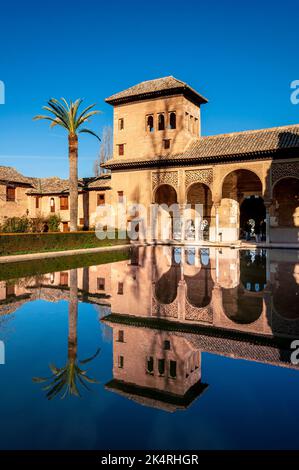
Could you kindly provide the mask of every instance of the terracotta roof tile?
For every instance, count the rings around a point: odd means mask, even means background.
[[[188,92],[192,95],[194,99],[201,103],[206,103],[207,99],[202,96],[198,93],[192,88],[183,81],[179,80],[172,76],[164,77],[152,80],[145,81],[135,85],[125,90],[118,93],[112,95],[104,100],[108,103],[113,104],[119,102],[132,101],[140,97],[145,98],[149,95],[151,96],[154,94],[167,94],[168,91],[172,93],[176,92],[182,92],[180,93]]]
[[[68,180],[61,179],[57,177],[52,177],[48,178],[35,178],[34,181],[34,188],[28,191],[28,193],[35,194],[54,194],[58,193],[67,192],[68,190]]]
[[[29,193],[34,194],[48,194],[69,193],[69,181],[66,179],[61,179],[57,177],[53,177],[51,178],[42,178],[36,179],[34,185],[34,189],[30,190]],[[78,190],[91,189],[95,189],[101,187],[109,186],[111,175],[104,175],[99,177],[93,178],[84,178],[78,180]]]
[[[32,185],[33,179],[33,178],[26,177],[17,171],[15,168],[7,166],[0,166],[0,181],[4,181],[10,183],[19,183]]]
[[[163,163],[174,164],[180,162],[199,163],[207,161],[220,161],[231,157],[246,156],[249,158],[261,154],[265,155],[282,150],[295,149],[299,149],[299,125],[292,125],[265,129],[255,130],[196,138],[192,140],[183,153],[174,155],[169,155],[141,160],[132,159],[128,160],[119,159],[112,159],[102,166],[106,168],[114,168],[155,165]]]
[[[210,136],[195,139],[190,144],[184,153],[184,155],[193,157],[222,156],[269,151],[288,148],[299,147],[299,124],[292,126],[288,126],[242,132]]]
[[[92,181],[88,182],[87,187],[91,189],[95,189],[101,187],[109,187],[111,183],[111,175],[109,174],[106,175],[102,175],[98,177],[89,179]]]

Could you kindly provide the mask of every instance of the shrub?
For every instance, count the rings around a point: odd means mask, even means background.
[[[50,232],[58,232],[60,231],[60,227],[61,219],[60,215],[55,214],[51,214],[47,219],[46,222],[48,226]]]
[[[21,216],[23,217],[16,217],[6,218],[3,223],[1,227],[1,231],[5,233],[24,233],[29,231],[30,225],[30,220],[25,216]]]
[[[32,232],[36,232],[40,233],[44,231],[45,222],[45,218],[39,214],[34,218],[30,219],[30,231]]]
[[[47,217],[44,217],[39,214],[33,218],[29,218],[25,216],[19,217],[7,217],[4,221],[0,228],[0,232],[7,233],[24,233],[28,232],[39,233],[46,232],[44,231],[56,232],[60,231],[60,227],[61,219],[59,215],[55,214],[51,214]]]

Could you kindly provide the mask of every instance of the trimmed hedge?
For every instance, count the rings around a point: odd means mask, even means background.
[[[76,268],[92,266],[120,261],[130,258],[130,248],[125,248],[115,251],[107,251],[100,253],[77,255],[69,255],[61,257],[43,259],[26,261],[15,263],[10,263],[0,264],[0,280],[16,279],[29,276],[33,276]]]
[[[96,236],[94,231],[90,232],[69,232],[65,233],[61,232],[53,233],[29,233],[7,234],[0,234],[0,256],[20,254],[58,251],[71,250],[89,248],[94,248],[104,246],[110,246],[128,243],[128,239],[119,239],[118,234],[116,239],[109,239],[99,240]]]

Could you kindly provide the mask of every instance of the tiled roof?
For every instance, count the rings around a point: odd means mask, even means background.
[[[174,412],[181,409],[187,409],[193,401],[201,395],[207,389],[208,385],[203,383],[199,382],[189,389],[184,396],[181,396],[157,389],[147,387],[143,387],[136,384],[130,383],[115,379],[113,379],[105,385],[105,389],[115,392],[127,398],[136,402],[141,405],[164,410],[170,412]]]
[[[54,194],[58,193],[67,192],[68,190],[68,184],[69,186],[68,180],[61,179],[57,177],[52,177],[48,178],[35,178],[34,181],[34,189],[29,190],[28,193],[35,194]]]
[[[291,363],[288,353],[290,341],[297,335],[280,335],[276,337],[273,332],[273,336],[265,335],[261,332],[247,332],[240,330],[233,330],[201,323],[192,323],[172,321],[156,317],[144,317],[112,313],[101,320],[103,322],[113,326],[114,324],[125,325],[132,328],[149,328],[153,331],[170,331],[174,334],[190,341],[194,348],[206,352],[223,355],[238,359],[243,359],[265,363],[297,369],[299,366]]]
[[[265,129],[226,134],[205,137],[193,140],[184,153],[187,157],[211,157],[216,156],[218,157],[230,155],[264,152],[275,150],[290,148],[299,148],[299,124],[292,126],[287,126]]]
[[[7,166],[0,166],[0,181],[3,181],[11,183],[19,183],[32,185],[32,182],[33,178],[26,177],[19,173],[15,168]]]
[[[27,192],[29,194],[55,194],[67,192],[69,191],[69,183],[68,179],[62,179],[58,177],[41,178],[31,177],[25,177],[14,168],[6,166],[0,166],[0,180],[9,183],[17,183],[29,185],[30,187]],[[88,189],[109,188],[111,177],[110,173],[96,177],[84,178],[78,180],[78,190]]]
[[[61,179],[57,177],[50,178],[36,178],[34,184],[34,189],[30,190],[29,193],[34,194],[52,194],[65,193],[69,192],[69,181],[66,179]],[[78,180],[78,190],[91,189],[97,189],[100,187],[109,187],[109,183],[111,178],[110,174],[94,178],[84,178]]]
[[[145,99],[149,96],[158,95],[162,95],[182,93],[186,93],[193,97],[193,99],[199,103],[206,103],[207,99],[202,96],[187,84],[182,81],[177,79],[172,76],[168,76],[152,80],[144,81],[125,90],[108,97],[105,101],[110,104],[115,104],[123,102],[133,101],[139,99]]]
[[[299,125],[287,126],[225,134],[201,137],[192,140],[183,153],[174,155],[169,155],[141,160],[132,159],[128,160],[118,159],[112,159],[102,166],[106,168],[137,167],[168,164],[168,165],[185,162],[190,164],[211,162],[224,161],[238,157],[255,157],[259,155],[270,155],[282,151],[294,149],[299,149]]]
[[[109,174],[106,175],[106,174],[95,178],[91,178],[88,180],[91,180],[87,183],[87,187],[90,189],[97,189],[100,187],[109,187],[111,183],[111,175]]]

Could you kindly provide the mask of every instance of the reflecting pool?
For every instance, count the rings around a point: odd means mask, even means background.
[[[128,251],[76,259],[71,257],[39,263],[0,266],[0,340],[5,353],[4,364],[0,364],[0,449],[299,449],[297,426],[299,415],[299,346],[294,341],[299,339],[299,252],[295,250],[241,250],[225,248],[179,248],[163,246],[132,248]]]

